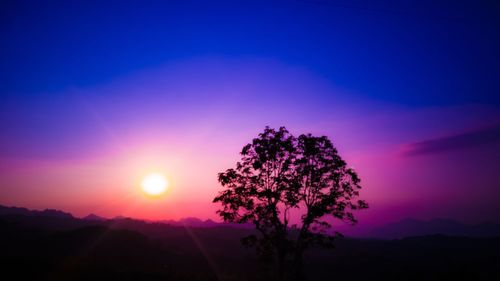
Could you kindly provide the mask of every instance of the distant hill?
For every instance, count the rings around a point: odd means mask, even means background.
[[[83,220],[94,221],[105,221],[109,219],[93,214],[93,213],[90,214],[82,218]]]
[[[188,218],[183,218],[179,220],[165,220],[159,221],[159,222],[171,225],[178,226],[187,226],[191,227],[204,228],[218,227],[225,226],[223,227],[245,228],[250,228],[254,226],[251,224],[244,224],[228,223],[224,223],[216,222],[210,219],[204,220],[198,219],[200,218],[190,217],[186,217]]]
[[[70,280],[74,281],[103,280],[148,280],[155,281],[162,280],[206,281],[228,280],[253,281],[277,280],[268,275],[268,264],[256,259],[255,251],[242,246],[239,239],[255,232],[249,229],[235,228],[216,223],[214,227],[188,227],[130,219],[90,220],[53,216],[53,212],[33,211],[37,216],[24,209],[0,216],[0,266],[3,276],[8,276],[13,280]],[[304,261],[307,280],[319,281],[335,279],[355,281],[376,280],[392,281],[413,280],[500,280],[500,272],[496,266],[500,261],[500,238],[453,237],[441,235],[432,235],[393,240],[337,238],[335,250],[311,248]],[[198,220],[186,219],[184,223],[199,224]]]
[[[487,237],[500,236],[500,224],[488,223],[473,225],[468,225],[449,219],[443,219],[439,218],[427,221],[412,219],[407,219],[394,223],[389,224],[373,229],[370,236],[388,239],[395,239],[407,237],[431,235],[439,234],[451,236]]]
[[[175,220],[151,221],[131,218],[120,215],[109,219],[92,213],[82,218],[75,218],[70,214],[62,211],[49,209],[41,211],[37,210],[30,210],[26,208],[0,206],[0,217],[9,217],[16,216],[9,219],[19,222],[25,222],[30,225],[42,228],[63,231],[74,229],[81,227],[95,225],[106,226],[115,229],[126,229],[136,231],[156,237],[165,231],[165,229],[190,227],[191,228],[216,228],[220,227],[247,230],[253,226],[248,224],[219,223],[212,220],[202,220],[198,218],[191,217]],[[35,216],[40,217],[35,221],[28,219]]]
[[[185,218],[175,221],[177,220],[164,220],[160,221],[160,222],[172,225],[182,226],[203,227],[214,227],[219,225],[219,224],[210,219],[206,220],[202,220],[198,218],[190,217],[186,218]]]
[[[15,207],[8,207],[0,205],[0,215],[14,215],[35,216],[46,216],[50,217],[69,218],[73,218],[73,216],[69,213],[64,212],[59,210],[50,209],[46,209],[41,211],[37,210],[30,210],[25,208]]]
[[[229,228],[240,229],[243,231],[250,231],[254,227],[250,224],[219,223],[212,220],[202,220],[198,218],[190,217],[176,220],[149,221],[117,216],[111,219],[105,218],[94,214],[90,214],[80,219],[74,218],[71,214],[58,210],[48,209],[39,211],[16,207],[8,207],[0,205],[0,216],[15,216],[40,217],[35,221],[39,227],[45,224],[47,228],[56,228],[62,230],[66,230],[89,225],[97,225],[106,226],[116,229],[128,229],[147,234],[153,233],[155,237],[164,231],[159,229],[171,227],[182,228],[188,227],[195,228]],[[379,227],[373,228],[354,226],[336,226],[335,230],[339,231],[349,237],[364,238],[397,239],[408,237],[423,236],[439,234],[443,235],[452,236],[485,237],[500,237],[500,224],[490,223],[486,223],[474,225],[468,225],[449,219],[433,219],[428,221],[413,219],[406,219],[401,221],[384,225]],[[52,220],[48,218],[54,218],[58,220]]]

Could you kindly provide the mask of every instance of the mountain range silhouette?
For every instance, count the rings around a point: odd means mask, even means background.
[[[387,239],[399,239],[407,237],[418,236],[433,235],[438,234],[452,236],[483,237],[491,237],[500,236],[500,224],[488,222],[472,225],[464,224],[452,219],[437,218],[426,221],[409,218],[400,221],[379,226],[365,229],[355,235],[357,237]],[[11,215],[17,215],[43,217],[52,217],[64,219],[72,219],[90,222],[116,225],[153,224],[162,224],[180,227],[206,228],[221,227],[226,227],[248,229],[252,228],[252,224],[237,224],[217,222],[210,219],[204,220],[194,217],[189,217],[176,220],[163,220],[155,221],[143,220],[118,216],[111,219],[96,215],[92,213],[80,219],[76,218],[70,213],[54,209],[36,210],[30,210],[26,208],[18,207],[9,207],[0,205],[0,216]],[[350,232],[346,231],[348,237]],[[342,230],[349,228],[340,228]]]
[[[238,227],[213,221],[188,218],[176,221],[147,221],[123,217],[105,218],[92,213],[80,219],[65,212],[51,209],[39,211],[22,208],[0,206],[0,267],[4,276],[11,276],[13,280],[190,280],[237,280],[244,281],[267,280],[265,268],[260,266],[261,262],[256,258],[253,250],[241,246],[240,238],[256,233],[253,228]],[[500,236],[490,237],[497,228],[488,225],[466,226],[451,220],[436,219],[427,222],[409,219],[373,230],[386,239],[337,238],[334,250],[313,248],[305,261],[308,280],[330,280],[333,273],[336,279],[357,281],[368,280],[498,280],[500,273],[494,265],[500,261]],[[459,236],[450,236],[439,234],[417,236],[413,235],[434,232],[453,233]],[[463,237],[464,231],[479,237]],[[407,234],[414,237],[400,238]]]

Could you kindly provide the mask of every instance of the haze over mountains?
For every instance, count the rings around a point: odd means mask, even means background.
[[[365,227],[357,230],[356,227],[342,226],[335,229],[349,237],[365,238],[398,239],[407,237],[433,235],[438,234],[450,236],[489,237],[500,236],[500,224],[494,223],[485,223],[474,225],[466,225],[451,219],[436,218],[427,221],[408,218],[404,220],[376,227]],[[225,227],[245,229],[252,229],[251,224],[244,225],[216,222],[212,220],[202,220],[198,218],[191,217],[175,220],[148,221],[118,216],[112,219],[99,216],[93,213],[81,218],[76,218],[71,214],[63,211],[51,209],[39,210],[30,210],[26,208],[18,207],[9,207],[0,205],[0,216],[16,216],[39,217],[57,218],[67,222],[71,221],[77,225],[97,224],[117,226],[146,225],[157,225],[155,226],[168,225],[178,227],[204,228]],[[131,228],[135,230],[136,226]]]
[[[462,224],[454,220],[448,219],[437,218],[428,221],[424,221],[412,219],[406,219],[398,222],[385,225],[374,229],[371,234],[375,237],[390,238],[402,238],[412,236],[420,236],[432,234],[440,234],[452,236],[486,237],[491,236],[500,236],[500,225],[492,223],[485,223],[474,225],[468,225]]]
[[[0,270],[4,276],[15,276],[14,280],[70,280],[74,281],[105,280],[134,280],[237,281],[276,280],[268,277],[266,266],[256,258],[254,250],[242,246],[239,239],[256,232],[252,229],[237,228],[215,223],[213,227],[186,227],[186,223],[201,224],[197,219],[186,219],[183,226],[123,218],[105,219],[91,214],[87,219],[77,218],[58,210],[32,211],[22,208],[0,207]],[[389,240],[336,238],[335,249],[312,248],[304,264],[309,281],[330,280],[332,276],[339,280],[350,280],[354,281],[375,280],[393,281],[409,280],[498,280],[500,273],[496,266],[500,259],[500,237],[482,238],[430,235],[424,236]]]
[[[37,210],[30,210],[26,208],[20,207],[9,207],[1,205],[0,206],[0,215],[14,215],[37,216],[46,216],[50,217],[69,218],[73,218],[73,215],[62,211],[53,209]]]

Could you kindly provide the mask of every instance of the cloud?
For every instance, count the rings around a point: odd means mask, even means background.
[[[500,144],[500,122],[492,126],[446,137],[431,139],[404,145],[402,155],[408,157],[432,154],[448,151],[453,151],[486,145],[496,144]]]

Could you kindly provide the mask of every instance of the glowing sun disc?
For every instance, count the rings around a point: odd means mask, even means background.
[[[141,182],[142,190],[147,194],[153,196],[157,196],[162,194],[166,192],[168,186],[168,182],[164,176],[163,175],[156,173],[155,173],[147,175]]]

